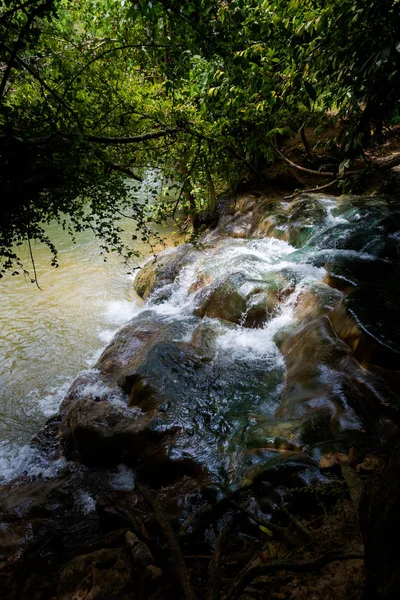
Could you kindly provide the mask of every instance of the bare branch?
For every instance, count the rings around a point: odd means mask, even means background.
[[[307,193],[318,192],[324,189],[326,189],[333,186],[338,183],[339,179],[334,179],[328,183],[321,186],[318,186],[314,188],[310,188],[302,190],[299,191],[289,196],[285,196],[285,199],[289,199],[291,200],[304,193]]]
[[[39,290],[43,290],[42,289],[39,284],[38,281],[35,263],[32,250],[30,238],[28,236],[28,244],[30,256],[34,274],[34,281]]]
[[[360,553],[344,553],[337,551],[331,551],[314,559],[301,561],[276,560],[270,563],[257,566],[251,568],[245,572],[231,589],[227,595],[225,600],[234,600],[239,597],[241,593],[255,578],[275,573],[282,570],[296,572],[311,572],[324,567],[330,563],[336,561],[343,561],[359,559],[363,559],[364,555]]]
[[[325,177],[335,177],[336,174],[332,172],[322,172],[306,168],[299,165],[288,159],[273,143],[272,146],[275,152],[284,159],[284,161],[292,167],[296,169],[311,175]]]

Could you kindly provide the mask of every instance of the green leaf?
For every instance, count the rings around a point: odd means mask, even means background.
[[[273,534],[271,530],[264,526],[260,525],[259,524],[259,529],[264,533],[266,533],[269,537],[273,536]]]

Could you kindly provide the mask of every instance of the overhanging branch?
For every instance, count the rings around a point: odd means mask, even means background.
[[[302,166],[295,163],[289,159],[272,143],[273,150],[288,164],[295,169],[306,173],[311,175],[325,177],[334,177],[337,175],[332,172],[325,172],[313,170]]]
[[[179,132],[179,129],[167,129],[159,131],[151,132],[135,136],[119,137],[98,136],[94,135],[84,135],[83,138],[87,141],[101,144],[110,145],[122,145],[126,144],[139,143],[147,140],[160,138],[175,134]]]

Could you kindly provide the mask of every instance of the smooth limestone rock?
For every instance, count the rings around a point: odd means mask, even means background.
[[[333,328],[331,319],[327,316],[309,316],[295,328],[280,337],[280,348],[286,359],[286,380],[280,405],[276,412],[276,417],[282,419],[304,419],[301,429],[301,438],[304,444],[312,445],[329,440],[347,438],[351,447],[352,438],[357,442],[361,428],[371,436],[379,435],[385,426],[381,405],[382,398],[395,402],[395,395],[383,379],[362,368],[352,356],[351,348],[339,338]]]
[[[145,311],[131,320],[127,325],[120,329],[111,342],[103,352],[95,366],[108,379],[124,388],[124,379],[129,376],[135,373],[138,366],[154,343],[160,339],[166,336],[169,329],[168,323],[152,311]]]
[[[294,286],[290,278],[279,272],[267,273],[261,280],[249,280],[243,273],[234,274],[226,278],[222,278],[202,289],[197,293],[195,301],[196,307],[194,311],[195,316],[219,319],[250,328],[262,327],[273,315],[282,301],[294,290]]]
[[[318,195],[302,194],[294,201],[289,204],[268,199],[260,204],[260,206],[254,211],[255,215],[253,223],[252,235],[258,237],[268,236],[284,240],[297,247],[303,246],[313,234],[317,227],[326,219],[327,211]]]

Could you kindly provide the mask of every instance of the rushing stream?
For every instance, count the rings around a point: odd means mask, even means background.
[[[55,412],[72,379],[80,370],[87,370],[64,401],[68,442],[73,447],[72,454],[88,464],[133,464],[137,460],[136,435],[164,441],[163,458],[192,473],[194,463],[225,483],[235,482],[276,452],[299,451],[305,444],[311,448],[335,437],[347,437],[369,426],[364,407],[358,405],[361,397],[371,404],[390,401],[391,393],[384,376],[374,376],[360,366],[366,356],[358,357],[358,362],[348,353],[352,344],[357,346],[364,333],[388,353],[389,363],[397,364],[397,316],[388,330],[385,310],[378,324],[369,318],[372,313],[358,302],[357,291],[369,285],[374,294],[385,294],[385,286],[398,279],[398,213],[394,212],[388,227],[387,206],[378,202],[345,201],[337,207],[336,199],[319,195],[293,204],[280,202],[272,219],[257,217],[256,227],[249,220],[254,211],[222,219],[219,230],[206,234],[201,249],[186,247],[168,250],[159,263],[149,262],[135,281],[138,294],[148,298],[145,304],[134,296],[132,279],[112,261],[107,263],[93,259],[97,251],[96,241],[84,239],[71,249],[65,239],[59,239],[61,266],[58,272],[38,269],[43,293],[19,280],[4,282],[2,317],[1,425],[7,444],[3,442],[0,466],[4,477],[31,469],[31,473],[46,471],[44,458],[25,454],[34,452],[28,446],[21,448],[46,417]],[[119,332],[93,369],[90,369],[116,328],[136,314],[135,318]],[[344,302],[357,329],[357,343],[350,340],[348,317],[339,315]],[[135,433],[129,425],[121,448],[117,432],[125,431],[123,423],[137,422]],[[108,429],[118,422],[115,440],[111,429],[104,442],[98,426]]]
[[[218,222],[194,244],[179,245],[146,260],[134,279],[115,263],[98,261],[96,243],[87,237],[71,248],[60,238],[61,264],[59,271],[46,271],[37,248],[41,292],[17,279],[3,282],[2,339],[3,350],[1,408],[3,441],[0,460],[0,553],[2,597],[72,598],[94,597],[195,597],[176,587],[177,564],[197,585],[199,574],[222,572],[225,582],[248,569],[248,565],[293,553],[294,557],[317,556],[319,565],[329,550],[343,549],[346,560],[357,560],[338,576],[339,562],[319,574],[305,573],[306,599],[313,589],[321,599],[340,589],[349,598],[347,579],[364,573],[357,508],[366,474],[376,486],[391,446],[398,436],[400,385],[400,205],[396,197],[301,195],[289,204],[283,197],[256,192],[218,200]],[[261,597],[271,583],[261,580]],[[384,503],[394,489],[386,485]],[[281,591],[286,572],[275,589]]]

